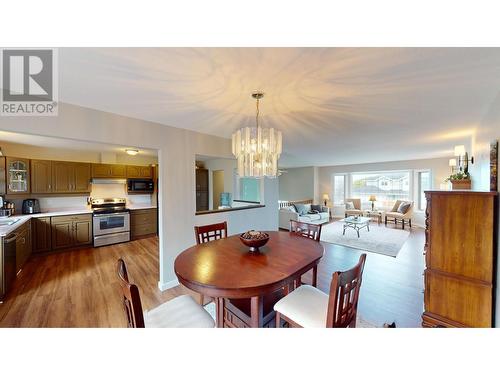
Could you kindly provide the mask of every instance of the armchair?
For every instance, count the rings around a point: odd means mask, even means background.
[[[397,200],[394,205],[391,211],[385,213],[385,225],[387,225],[388,219],[393,220],[395,225],[397,225],[399,220],[402,224],[402,229],[406,228],[405,227],[405,222],[408,222],[410,229],[411,227],[411,223],[413,212],[414,202],[412,201]],[[398,212],[398,209],[401,203],[408,202],[410,205],[405,213]]]
[[[344,202],[352,202],[354,206],[354,208],[352,209],[347,209],[346,207],[345,213],[345,217],[352,216],[362,216],[363,214],[363,212],[361,208],[361,199],[353,199],[349,198],[344,200],[346,201]]]

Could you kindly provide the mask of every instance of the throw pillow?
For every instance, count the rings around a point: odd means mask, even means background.
[[[409,202],[402,202],[399,206],[397,212],[402,213],[400,214],[405,214],[408,210],[410,207],[411,203]]]
[[[317,210],[312,209],[307,213],[310,214],[319,214],[319,211]]]
[[[300,204],[294,204],[296,210],[299,215],[306,215],[309,210],[310,209],[306,206],[308,205]]]
[[[318,213],[321,212],[322,208],[321,209],[321,205],[313,205],[315,204],[311,205],[311,210],[317,211]]]
[[[356,207],[354,207],[354,203],[352,202],[346,202],[345,205],[346,209],[348,210],[352,210]]]
[[[288,205],[288,210],[292,212],[297,213],[297,211],[294,205],[290,205],[289,207]]]

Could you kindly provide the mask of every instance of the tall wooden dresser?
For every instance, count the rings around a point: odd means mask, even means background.
[[[426,267],[424,275],[424,309],[422,327],[491,327],[493,323],[493,297],[495,281],[496,244],[497,192],[451,191],[427,191],[426,230],[425,259]]]

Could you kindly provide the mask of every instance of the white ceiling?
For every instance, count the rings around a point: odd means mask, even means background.
[[[280,164],[284,167],[312,165],[329,165],[451,156],[453,144],[468,142],[500,90],[500,48],[198,48],[60,48],[59,53],[59,80],[61,101],[229,138],[234,129],[254,123],[255,105],[249,94],[256,89],[267,93],[261,104],[263,126],[274,126],[284,132],[284,152]]]

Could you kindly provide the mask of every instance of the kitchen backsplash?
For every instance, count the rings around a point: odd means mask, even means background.
[[[86,196],[80,196],[40,197],[32,196],[32,198],[37,198],[40,203],[41,212],[52,211],[56,211],[59,209],[65,209],[84,208],[88,207],[87,203],[89,196],[93,198],[127,198],[127,204],[132,205],[151,205],[155,200],[153,196],[148,194],[127,194],[126,189],[124,184],[106,184],[101,185],[92,185],[92,192]],[[22,210],[22,205],[23,199],[12,199],[8,200],[15,203],[16,214],[21,214]]]

